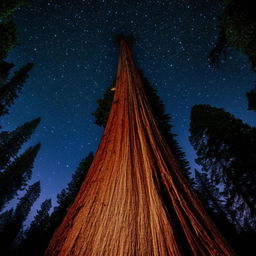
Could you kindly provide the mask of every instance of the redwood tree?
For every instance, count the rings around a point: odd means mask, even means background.
[[[165,109],[164,104],[160,98],[157,94],[157,90],[153,87],[145,76],[144,76],[142,71],[140,70],[140,74],[145,92],[146,95],[149,101],[150,106],[159,129],[162,135],[165,139],[169,146],[169,147],[173,149],[173,153],[175,156],[180,166],[182,171],[188,179],[193,186],[193,178],[189,175],[191,175],[189,163],[185,158],[185,153],[183,152],[176,139],[175,140],[176,134],[172,133],[171,116],[165,113]],[[95,116],[95,124],[105,127],[109,116],[110,111],[114,96],[115,88],[115,82],[113,82],[107,89],[102,98],[97,100],[98,106],[95,112],[91,113]]]

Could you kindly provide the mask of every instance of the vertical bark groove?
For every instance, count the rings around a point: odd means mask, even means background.
[[[56,231],[49,245],[45,255],[50,256],[60,255],[65,256],[83,255],[88,256],[149,256],[165,256],[169,255],[176,256],[190,255],[197,256],[230,256],[234,254],[215,226],[206,214],[181,172],[171,151],[161,136],[156,124],[148,102],[144,92],[141,80],[130,50],[124,39],[120,41],[120,53],[114,100],[106,127],[98,149],[91,167],[74,203],[70,208],[63,222]],[[79,211],[75,211],[80,207]]]

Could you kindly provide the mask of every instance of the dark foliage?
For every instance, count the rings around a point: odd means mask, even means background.
[[[12,15],[18,8],[26,3],[26,1],[22,0],[1,0],[0,3],[0,55],[0,61],[1,61],[5,58],[6,58],[9,52],[13,47],[17,45],[18,41],[16,25],[10,20]]]
[[[208,181],[207,188],[213,187],[216,191],[210,191],[211,194],[216,200],[223,199],[222,207],[228,219],[238,230],[245,229],[249,226],[255,229],[256,211],[256,174],[255,170],[256,162],[256,129],[245,124],[240,120],[236,118],[222,109],[214,108],[208,105],[197,105],[192,108],[190,131],[191,133],[190,140],[197,154],[196,162],[202,166],[202,170],[207,176]],[[217,188],[222,190],[216,192]],[[221,205],[219,200],[218,205]]]
[[[32,173],[33,163],[38,152],[40,148],[40,144],[38,144],[33,147],[29,147],[25,152],[14,160],[11,164],[6,167],[4,171],[0,173],[0,209],[2,209],[9,200],[13,199],[14,196],[17,195],[17,191],[24,189],[31,177]]]
[[[25,255],[29,256],[30,254],[31,256],[38,255],[36,256],[42,255],[42,253],[47,245],[47,241],[45,240],[46,232],[48,232],[50,225],[50,220],[49,211],[52,205],[51,203],[51,199],[46,199],[41,205],[41,209],[37,211],[37,214],[27,230],[23,233],[23,238],[18,250],[19,251],[19,255]]]
[[[62,190],[57,196],[58,207],[54,209],[54,212],[63,212],[61,215],[65,216],[67,210],[71,205],[75,199],[78,192],[82,184],[93,160],[93,154],[89,152],[89,155],[84,158],[80,163],[77,169],[72,176],[72,179],[65,189]]]
[[[105,128],[108,118],[111,106],[113,101],[114,95],[114,91],[115,83],[112,83],[107,89],[102,98],[97,100],[98,107],[95,112],[92,113],[92,114],[95,118],[95,124],[99,125],[97,126],[102,126]]]
[[[8,17],[14,13],[18,8],[27,3],[27,1],[25,0],[1,0],[0,5],[0,18],[3,19]]]
[[[57,196],[57,201],[59,205],[55,208],[53,213],[51,217],[52,220],[56,221],[56,225],[55,228],[60,224],[63,218],[66,214],[68,208],[70,207],[74,200],[88,171],[93,160],[93,154],[91,153],[82,160],[74,174],[72,175],[72,179],[65,189],[62,190]]]
[[[29,186],[25,194],[19,201],[15,210],[15,211],[10,210],[6,213],[3,213],[4,217],[1,216],[0,219],[6,220],[5,221],[2,226],[2,231],[0,234],[0,240],[2,244],[1,251],[2,255],[13,255],[15,250],[19,243],[19,235],[23,227],[23,223],[26,219],[30,211],[32,206],[39,196],[40,194],[40,182],[37,182]]]
[[[197,153],[197,157],[196,162],[202,166],[202,172],[195,171],[195,189],[206,210],[225,237],[236,251],[238,255],[250,255],[254,248],[253,242],[256,238],[256,220],[255,213],[256,199],[255,186],[256,171],[255,173],[256,153],[255,143],[256,141],[256,129],[247,125],[222,109],[214,108],[207,105],[197,105],[193,107],[191,114],[190,140]]]
[[[7,114],[9,111],[10,106],[14,103],[14,101],[19,95],[25,82],[28,77],[28,72],[32,69],[33,65],[32,63],[28,63],[18,71],[15,74],[12,78],[5,83],[4,84],[0,84],[0,116],[3,115]]]
[[[37,256],[44,255],[44,251],[45,251],[50,240],[55,230],[61,223],[66,214],[68,209],[74,201],[83,182],[93,160],[93,154],[89,153],[80,163],[77,169],[72,176],[72,179],[65,189],[62,190],[57,196],[58,206],[54,208],[54,210],[49,219],[49,224],[46,229],[42,230],[40,237],[37,242],[41,244],[40,246],[40,250],[37,250]],[[34,255],[29,253],[28,253],[28,255]]]
[[[246,94],[248,101],[248,110],[252,110],[256,111],[256,89],[252,89],[251,91]]]
[[[221,195],[220,189],[209,179],[206,172],[200,172],[195,169],[195,189],[197,193],[199,198],[208,214],[213,220],[226,239],[233,244],[233,243],[237,237],[237,233],[235,228],[233,224],[228,220],[227,215],[228,209],[224,208],[224,201]],[[235,223],[239,226],[239,222]]]
[[[188,161],[185,159],[185,155],[175,139],[176,135],[171,131],[172,127],[170,123],[171,119],[170,115],[165,113],[164,105],[160,98],[157,94],[156,89],[154,89],[150,83],[143,75],[141,70],[140,73],[144,88],[157,124],[163,137],[164,137],[170,147],[180,166],[182,171],[189,180],[193,186],[193,181],[190,175],[190,169]],[[97,101],[98,107],[94,113],[91,114],[95,116],[95,122],[97,125],[105,127],[109,114],[114,96],[114,89],[115,83],[114,83],[108,87],[105,93],[102,98]]]
[[[3,208],[7,202],[17,195],[17,191],[25,188],[32,174],[32,169],[34,160],[40,148],[40,143],[33,147],[28,148],[24,153],[17,157],[18,152],[24,143],[28,140],[40,121],[39,118],[18,127],[15,131],[11,132],[4,131],[0,133],[0,208]],[[10,72],[14,65],[3,60],[7,56],[9,52],[18,42],[16,25],[11,20],[12,16],[19,7],[25,4],[26,0],[2,0],[0,3],[0,116],[4,115],[9,113],[9,109],[19,95],[24,84],[33,65],[30,62],[19,70],[10,78]],[[1,255],[21,255],[14,250],[18,245],[22,234],[23,224],[27,217],[32,206],[40,194],[40,183],[36,182],[28,188],[24,196],[19,201],[15,210],[12,209],[4,212],[0,215],[0,229]]]
[[[11,21],[7,21],[5,22],[0,22],[0,36],[1,34],[0,41],[0,60],[6,58],[10,50],[16,45],[17,45],[18,40],[17,35],[17,30],[15,24]]]
[[[255,45],[256,37],[256,18],[255,13],[254,2],[250,0],[225,0],[225,9],[222,17],[220,23],[219,37],[217,42],[215,46],[209,55],[209,60],[211,64],[215,65],[219,64],[227,48],[232,48],[245,54],[248,56],[253,70],[256,71],[256,43]]]
[[[7,79],[11,70],[14,66],[14,64],[6,62],[7,61],[1,61],[0,64],[0,79],[4,81]]]
[[[2,234],[6,226],[10,226],[9,225],[12,220],[13,213],[13,209],[9,209],[11,210],[8,210],[0,214],[0,234]]]
[[[9,52],[18,42],[16,25],[11,21],[11,16],[18,8],[27,2],[23,0],[2,0],[0,3],[0,66],[0,116],[8,113],[10,107],[18,96],[28,76],[28,73],[31,69],[33,65],[29,63],[25,65],[18,71],[17,71],[13,77],[8,79],[9,74],[11,69],[14,65],[3,60],[5,58],[6,58]]]
[[[14,158],[23,145],[31,136],[40,122],[41,121],[40,117],[35,119],[22,125],[18,127],[13,131],[11,132],[7,132],[5,131],[0,133],[0,170],[7,166],[6,165],[10,163],[10,160]]]

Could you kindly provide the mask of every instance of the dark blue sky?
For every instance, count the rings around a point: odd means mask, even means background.
[[[251,70],[246,57],[234,51],[230,51],[230,57],[217,70],[208,67],[207,56],[217,38],[219,18],[223,10],[223,6],[214,0],[135,1],[79,0],[48,1],[32,0],[30,6],[21,8],[15,17],[19,33],[20,45],[11,52],[9,59],[18,67],[32,61],[35,65],[21,95],[11,109],[10,114],[1,120],[1,126],[7,130],[12,130],[17,126],[38,116],[42,118],[41,124],[26,147],[41,140],[42,148],[35,162],[32,181],[40,179],[42,188],[41,196],[34,209],[46,198],[51,197],[55,203],[57,193],[66,186],[81,159],[91,151],[96,151],[103,129],[95,125],[92,113],[97,107],[96,100],[102,96],[106,88],[114,79],[117,67],[118,49],[112,42],[111,36],[116,33],[133,33],[137,41],[133,50],[138,66],[143,70],[145,75],[157,90],[166,107],[166,112],[171,114],[173,129],[179,142],[192,166],[194,167],[194,153],[188,141],[189,131],[189,119],[191,107],[195,104],[206,103],[216,107],[221,107],[251,125],[256,125],[255,112],[248,111],[245,93],[252,88],[255,75]]]

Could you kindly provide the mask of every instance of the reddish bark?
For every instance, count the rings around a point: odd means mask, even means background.
[[[61,225],[56,231],[49,245],[45,255],[50,256],[60,255],[111,256],[147,255],[162,256],[172,255],[177,256],[186,255],[193,255],[230,256],[234,254],[204,210],[182,174],[170,150],[160,134],[155,122],[148,102],[144,92],[141,80],[130,50],[125,41],[121,39],[120,46],[120,53],[116,84],[115,95],[108,121],[100,144],[91,167],[75,201]]]

